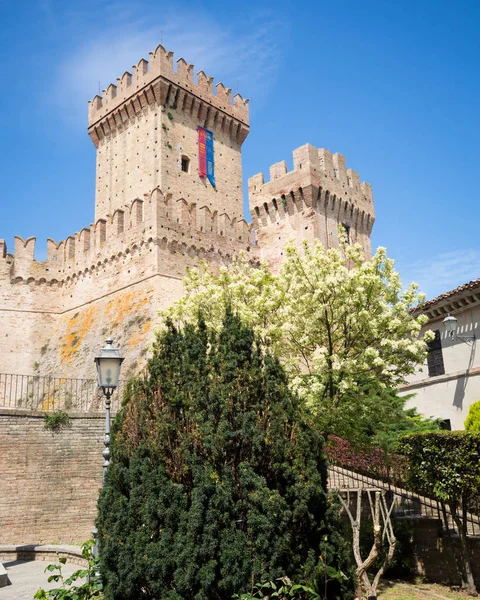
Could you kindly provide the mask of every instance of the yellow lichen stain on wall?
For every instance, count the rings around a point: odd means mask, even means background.
[[[150,330],[152,325],[151,320],[148,316],[146,319],[141,322],[138,331],[129,337],[128,341],[128,345],[133,348],[137,347],[137,346],[145,344],[145,339],[147,334]]]
[[[132,365],[137,364],[139,357],[145,354],[149,338],[153,325],[152,321],[155,311],[154,291],[152,287],[135,290],[130,290],[118,293],[102,301],[64,315],[61,327],[60,352],[61,362],[64,368],[64,374],[69,376],[73,368],[78,372],[81,367],[85,378],[91,376],[89,365],[93,356],[97,353],[101,343],[108,337],[112,337],[115,344],[131,350],[130,360]]]
[[[151,302],[152,294],[151,290],[146,293],[145,290],[131,291],[117,296],[108,302],[105,311],[105,318],[112,328],[125,321],[128,316],[134,314],[141,314],[143,309]]]
[[[91,305],[86,308],[74,314],[69,320],[67,326],[67,331],[60,352],[62,362],[71,362],[75,357],[83,340],[90,331],[95,320],[98,309],[95,305]]]

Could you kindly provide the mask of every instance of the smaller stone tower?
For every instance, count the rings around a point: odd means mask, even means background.
[[[250,210],[262,258],[266,259],[272,268],[276,268],[282,260],[284,246],[290,240],[300,243],[304,240],[312,241],[318,239],[326,248],[338,246],[338,227],[341,223],[345,228],[350,241],[362,245],[366,259],[371,256],[370,235],[375,218],[371,185],[365,182],[360,183],[359,175],[351,169],[346,169],[345,157],[338,153],[332,154],[325,149],[307,144],[293,151],[293,170],[288,173],[285,161],[270,166],[270,182],[265,182],[263,172],[250,178],[248,184]]]

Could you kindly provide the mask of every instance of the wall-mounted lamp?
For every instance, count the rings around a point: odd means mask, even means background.
[[[467,343],[470,341],[474,342],[477,339],[474,333],[470,335],[457,335],[457,319],[453,316],[449,314],[448,316],[444,318],[443,323],[447,331],[447,335],[453,339],[459,339]]]

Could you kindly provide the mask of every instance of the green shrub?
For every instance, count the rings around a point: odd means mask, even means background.
[[[94,541],[90,540],[82,545],[82,556],[87,562],[87,567],[76,571],[68,578],[63,577],[62,566],[66,564],[67,558],[58,556],[58,563],[51,564],[46,567],[45,572],[51,573],[48,577],[49,584],[53,581],[60,584],[61,587],[49,590],[39,589],[34,596],[35,600],[99,600],[103,598],[103,586],[98,569],[98,559],[94,557],[93,553]]]
[[[102,574],[106,600],[153,598],[165,600],[230,600],[233,594],[247,592],[257,583],[286,576],[300,584],[316,574],[321,553],[332,568],[351,574],[351,564],[339,530],[338,511],[331,506],[325,491],[327,471],[322,438],[302,417],[301,403],[289,390],[286,374],[277,360],[260,349],[251,330],[228,312],[218,335],[208,330],[202,321],[179,332],[170,323],[166,332],[158,337],[146,378],[131,381],[112,432],[112,461],[100,499],[98,522]],[[329,598],[352,598],[353,578],[329,587]]]
[[[468,414],[464,424],[465,430],[475,432],[480,432],[480,400],[470,405]]]
[[[45,428],[54,432],[57,432],[63,428],[69,427],[71,423],[69,415],[64,411],[59,410],[49,413],[44,413],[44,426]]]
[[[470,593],[475,593],[475,588],[467,539],[467,514],[471,507],[476,505],[480,491],[480,433],[459,431],[451,431],[410,434],[402,438],[400,451],[407,457],[407,476],[410,486],[417,491],[446,503],[458,531],[460,543],[459,566],[462,573],[462,583]]]

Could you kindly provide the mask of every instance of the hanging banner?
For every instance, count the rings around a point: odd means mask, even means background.
[[[199,176],[203,178],[207,176],[206,139],[206,130],[198,126],[198,140],[199,162]]]
[[[208,178],[212,186],[215,187],[214,168],[214,157],[213,136],[212,132],[201,127],[198,127],[198,138],[199,160],[199,177],[208,177]]]
[[[214,158],[213,137],[213,133],[207,130],[206,131],[206,149],[207,171],[207,176],[213,188],[215,188],[214,167]]]

